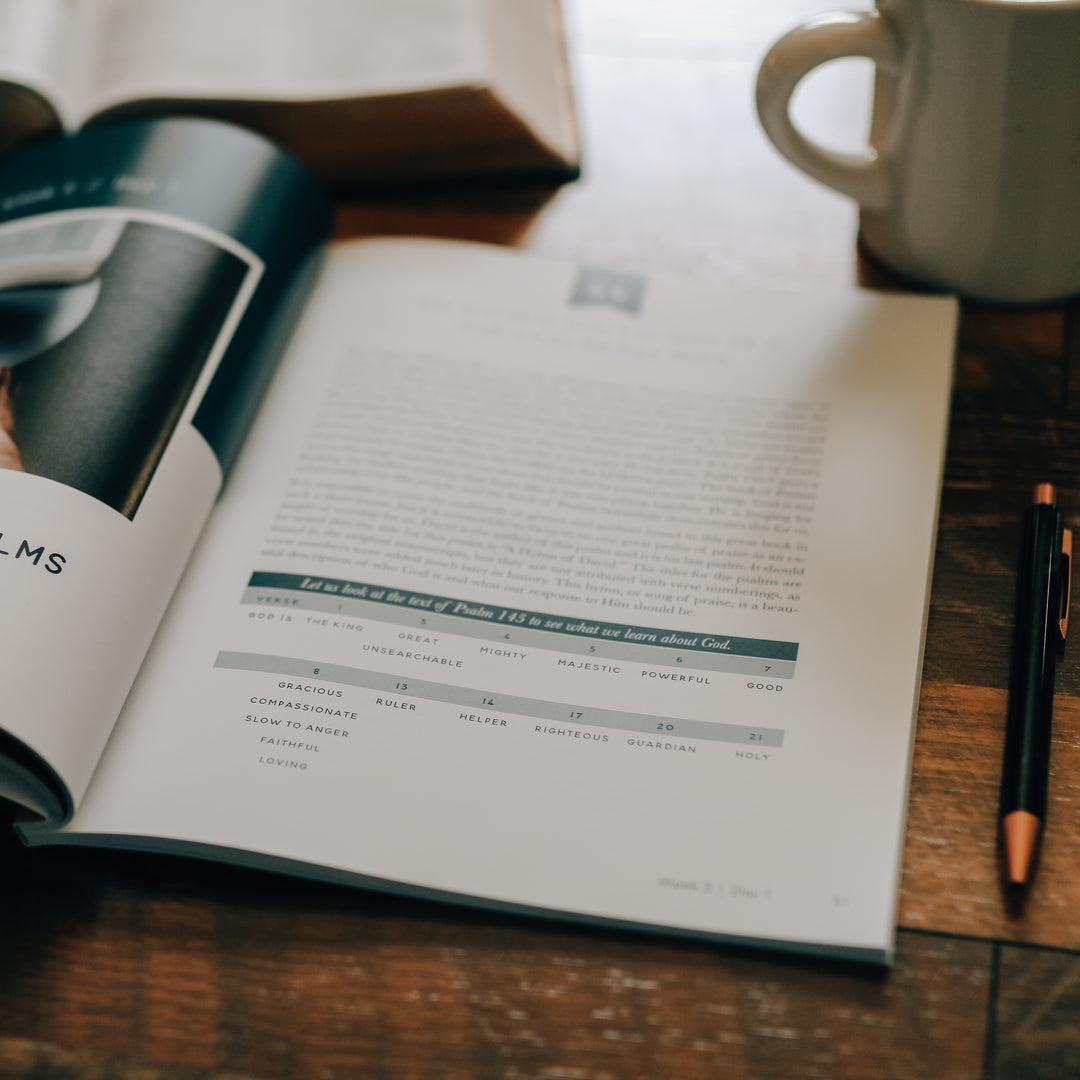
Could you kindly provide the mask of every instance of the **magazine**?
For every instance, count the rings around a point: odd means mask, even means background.
[[[885,962],[892,949],[907,787],[948,412],[956,315],[954,300],[853,291],[771,292],[549,260],[529,254],[449,241],[363,240],[331,244],[308,290],[329,220],[319,190],[255,136],[216,123],[167,121],[94,131],[28,152],[0,175],[0,251],[46,282],[50,244],[71,265],[67,286],[8,284],[0,304],[47,312],[4,345],[10,466],[0,471],[7,796],[26,805],[25,841],[180,852],[390,891],[534,914]],[[67,176],[83,194],[25,203]],[[77,263],[56,230],[87,230]],[[29,293],[63,289],[68,299],[31,308]],[[245,175],[250,206],[226,190]],[[303,309],[278,363],[285,324]]]

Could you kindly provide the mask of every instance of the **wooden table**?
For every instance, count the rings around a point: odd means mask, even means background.
[[[1080,1076],[1080,649],[1070,649],[1059,673],[1049,823],[1038,880],[1023,913],[1007,910],[1000,885],[995,822],[1019,518],[1035,480],[1052,480],[1080,519],[1079,344],[1069,306],[1014,310],[966,305],[963,314],[900,902],[898,962],[888,974],[844,965],[495,916],[170,858],[22,850],[4,829],[0,841],[0,1078],[183,1080],[202,1078],[521,1080],[908,1078],[1008,1080]],[[584,178],[560,190],[494,186],[356,200],[341,206],[342,234],[415,232],[487,240],[624,267],[796,286],[893,283],[857,255],[853,206],[796,173],[767,145],[752,115],[755,66],[771,38],[820,6],[809,0],[566,0],[586,149]],[[807,124],[834,143],[855,143],[866,120],[867,70],[853,61],[819,77],[799,103]]]

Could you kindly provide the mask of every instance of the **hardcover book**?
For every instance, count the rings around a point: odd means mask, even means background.
[[[283,146],[331,184],[377,183],[498,174],[545,175],[567,180],[578,172],[578,135],[559,0],[65,0],[0,0],[0,150],[97,122],[180,114],[222,119],[250,127]]]

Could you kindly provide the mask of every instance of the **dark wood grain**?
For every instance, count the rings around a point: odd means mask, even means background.
[[[90,852],[22,850],[0,820],[0,1076],[6,1080],[600,1080],[865,1080],[1018,1080],[1079,1074],[1080,932],[1080,648],[1068,650],[1059,673],[1049,819],[1038,876],[1022,911],[1008,904],[1000,884],[996,818],[1019,519],[1035,480],[1055,481],[1066,505],[1080,508],[1080,313],[1075,304],[1021,309],[963,306],[900,901],[898,962],[889,972],[501,917],[177,859]],[[338,235],[422,234],[484,241],[611,265],[764,285],[908,288],[858,250],[854,207],[792,169],[769,147],[752,114],[753,71],[772,37],[825,5],[808,0],[565,0],[586,149],[583,178],[563,188],[495,184],[389,191],[340,198]],[[806,122],[833,140],[858,140],[865,117],[866,71],[842,66],[801,104]]]
[[[1077,954],[1027,948],[1007,947],[1002,949],[998,963],[996,1025],[992,1080],[1071,1080],[1080,1074],[1080,958]]]
[[[1001,689],[924,681],[912,781],[900,913],[901,926],[1080,949],[1080,924],[1072,915],[1080,906],[1080,699],[1071,694],[1056,696],[1048,817],[1036,883],[1021,906],[1013,902],[1002,884],[998,843],[997,806],[1007,692]]]
[[[895,968],[887,976],[881,970],[500,918],[219,868],[200,878],[180,859],[32,852],[23,863],[43,884],[2,902],[0,914],[21,932],[4,938],[0,1012],[0,1075],[7,1077],[305,1077],[618,1078],[749,1076],[759,1080],[828,1077],[981,1078],[985,1020],[989,1006],[991,946],[986,942],[919,934],[902,934]]]

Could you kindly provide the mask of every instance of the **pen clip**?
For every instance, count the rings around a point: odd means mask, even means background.
[[[1072,543],[1072,530],[1065,528],[1062,534],[1062,558],[1065,564],[1063,568],[1064,576],[1064,581],[1060,594],[1060,606],[1059,629],[1062,641],[1064,641],[1067,633],[1071,593]]]

